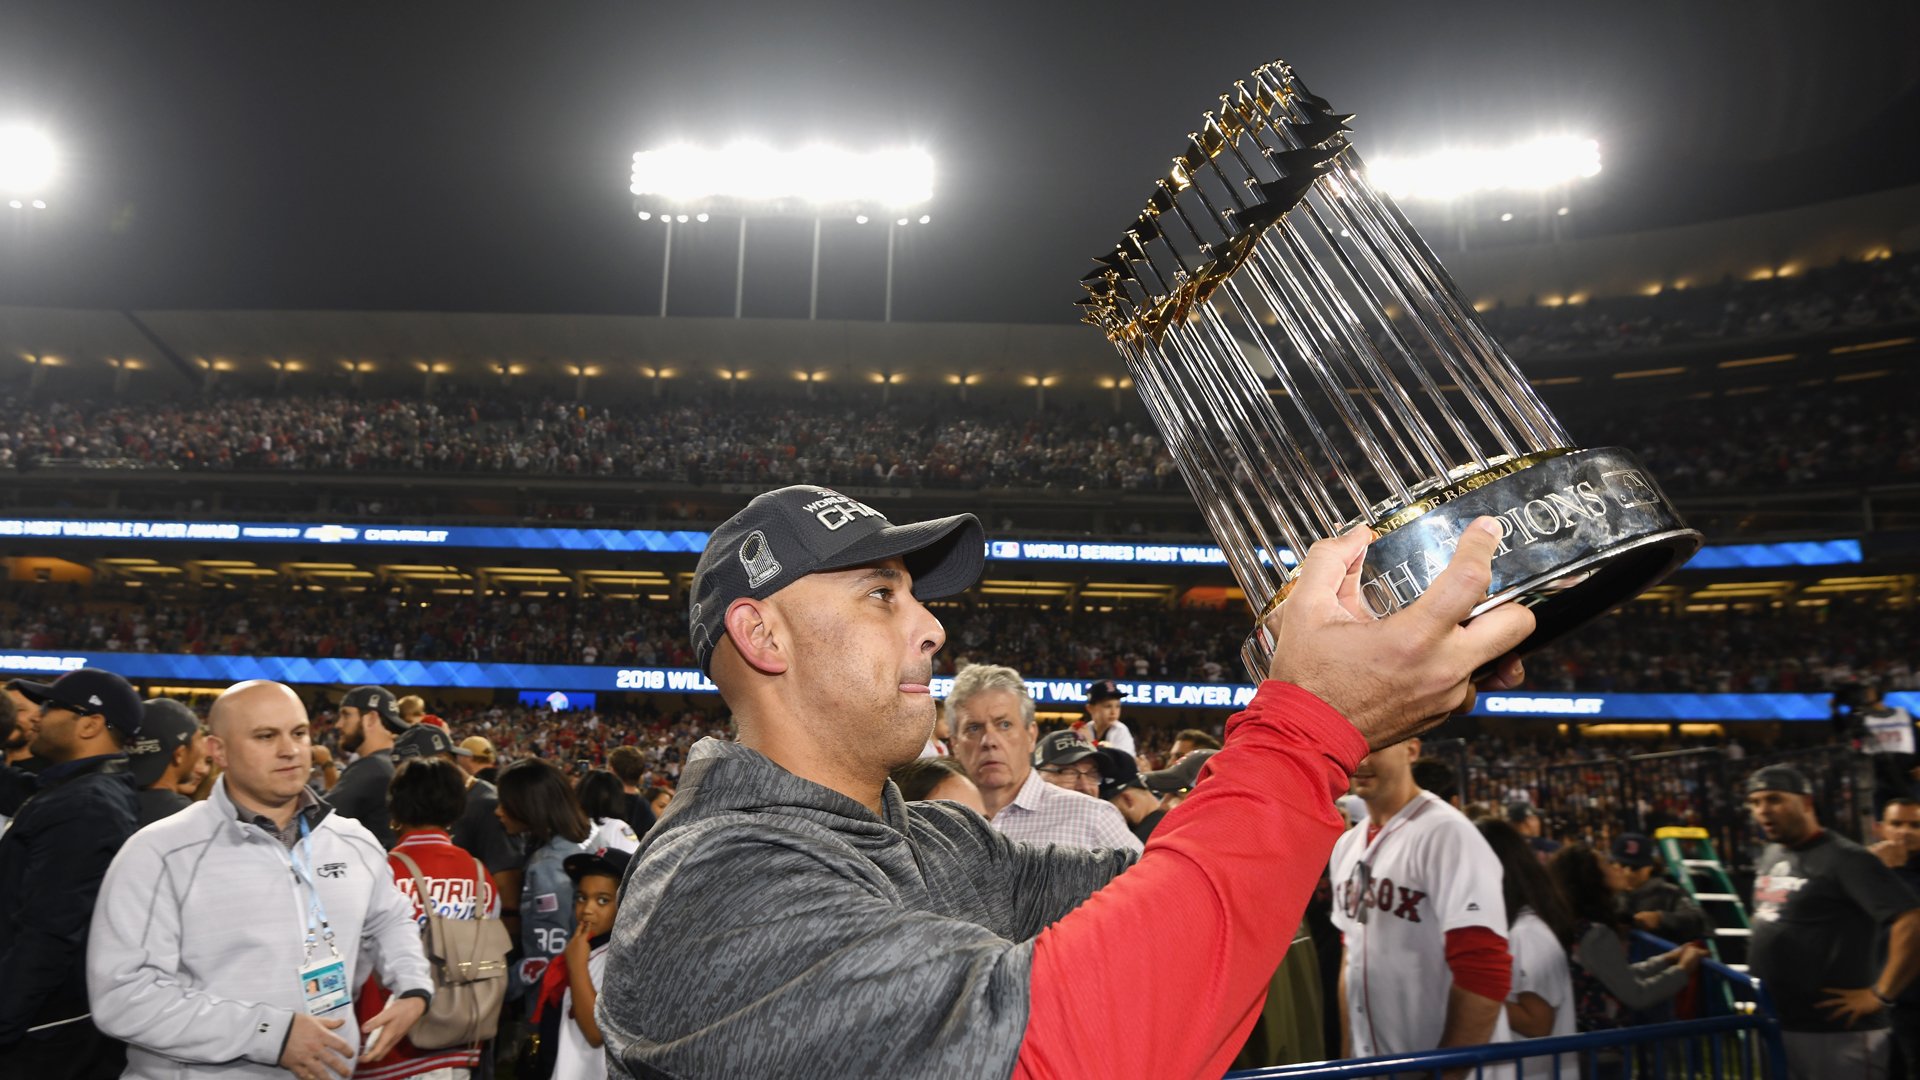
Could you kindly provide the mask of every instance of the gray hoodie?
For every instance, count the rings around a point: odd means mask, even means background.
[[[625,882],[596,1015],[615,1077],[1005,1077],[1014,1067],[1028,1018],[1032,938],[1133,862],[1134,852],[1028,846],[1009,841],[972,812],[948,803],[905,803],[889,782],[882,819],[848,797],[795,776],[748,747],[707,739],[692,748],[675,801],[642,842]]]

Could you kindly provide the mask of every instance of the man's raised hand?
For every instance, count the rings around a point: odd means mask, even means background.
[[[1517,686],[1523,675],[1519,660],[1509,655],[1534,629],[1534,615],[1522,605],[1508,603],[1468,620],[1471,609],[1486,598],[1501,533],[1494,519],[1482,517],[1466,528],[1447,567],[1418,599],[1389,618],[1375,619],[1366,608],[1358,586],[1366,548],[1374,536],[1365,526],[1315,543],[1302,562],[1286,599],[1268,620],[1276,645],[1268,677],[1297,684],[1339,709],[1375,749],[1397,743],[1473,706],[1476,692],[1473,673],[1499,663],[1483,684],[1495,690]]]

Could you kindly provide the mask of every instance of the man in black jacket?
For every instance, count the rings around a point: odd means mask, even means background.
[[[197,714],[186,704],[171,698],[156,698],[145,701],[141,737],[126,748],[137,791],[138,824],[140,828],[192,806],[191,796],[208,773],[211,765],[206,736]]]
[[[393,748],[395,737],[409,729],[399,714],[396,697],[386,687],[362,686],[349,690],[340,703],[338,714],[342,750],[359,755],[342,773],[339,780],[327,795],[327,801],[343,816],[355,819],[371,831],[384,848],[391,849],[395,843],[387,806],[387,791],[396,770]]]
[[[10,767],[8,781],[37,789],[20,807],[0,845],[0,1080],[114,1077],[124,1066],[123,1046],[98,1032],[90,1018],[84,965],[89,926],[100,884],[113,857],[135,829],[137,812],[134,786],[123,747],[139,738],[143,720],[142,702],[132,687],[120,676],[98,669],[79,669],[50,684],[15,683],[39,711],[39,726],[31,750],[50,764],[35,778]]]

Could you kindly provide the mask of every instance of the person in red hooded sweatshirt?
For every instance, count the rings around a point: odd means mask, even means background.
[[[448,830],[464,811],[467,779],[458,767],[438,755],[451,752],[452,742],[445,732],[429,725],[411,729],[406,736],[424,743],[419,756],[405,756],[388,787],[388,804],[398,839],[387,860],[397,886],[413,903],[415,919],[426,925],[428,903],[442,918],[467,919],[500,916],[500,898],[494,881],[479,860],[453,844]],[[404,1038],[379,1061],[357,1065],[355,1080],[396,1080],[436,1073],[436,1080],[465,1080],[481,1064],[481,1044],[441,1049],[420,1049]],[[357,1020],[362,1024],[385,1008],[388,993],[371,978],[355,1005]],[[428,887],[428,896],[420,895],[413,868]]]

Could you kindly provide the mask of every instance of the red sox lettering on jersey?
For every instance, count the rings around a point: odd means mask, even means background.
[[[1427,896],[1427,892],[1397,885],[1390,879],[1382,879],[1363,890],[1353,881],[1342,882],[1338,887],[1341,905],[1352,918],[1362,904],[1374,910],[1390,913],[1394,917],[1417,923],[1421,921],[1419,905]]]
[[[1483,926],[1504,937],[1507,932],[1499,859],[1465,816],[1432,793],[1422,791],[1371,836],[1368,824],[1356,825],[1338,840],[1329,867],[1337,901],[1332,916],[1345,941],[1347,1009],[1354,1056],[1414,1052],[1436,1048],[1444,1030],[1452,975],[1445,958],[1448,931]],[[1504,1041],[1511,1036],[1502,1011],[1492,1041]]]

